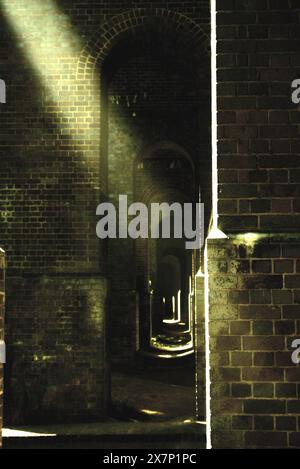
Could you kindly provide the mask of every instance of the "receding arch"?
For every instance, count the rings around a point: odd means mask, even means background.
[[[143,149],[139,154],[136,161],[137,165],[141,161],[149,159],[156,158],[156,156],[161,157],[161,153],[164,152],[165,154],[164,158],[171,158],[175,155],[180,158],[185,159],[190,163],[191,167],[194,172],[195,165],[193,160],[187,150],[180,145],[175,142],[169,141],[160,141],[162,142],[157,142]]]
[[[203,29],[190,19],[180,14],[158,9],[146,10],[138,9],[116,16],[99,30],[83,50],[78,64],[77,77],[81,83],[98,83],[101,91],[100,122],[100,178],[106,175],[107,180],[103,182],[103,190],[110,201],[116,202],[118,194],[127,194],[129,204],[133,201],[143,202],[149,207],[151,201],[174,203],[195,202],[199,200],[199,186],[209,186],[210,156],[210,64],[209,39]],[[110,348],[112,359],[132,360],[146,356],[176,359],[189,355],[193,364],[194,343],[192,335],[194,316],[193,290],[195,267],[198,263],[198,254],[185,250],[183,240],[176,240],[171,236],[171,240],[110,240],[107,244],[107,272],[110,286],[109,312],[111,337]],[[179,304],[183,322],[176,325],[163,321],[160,294],[157,288],[161,262],[171,251],[180,264],[180,275],[174,281],[176,294],[175,303],[177,310]],[[162,92],[153,85],[153,99],[143,103],[144,90],[150,96],[148,83],[163,83]],[[139,171],[136,167],[138,162],[150,163],[146,171]],[[148,73],[148,82],[143,82],[136,70]],[[181,343],[167,343],[174,333]],[[132,105],[135,94],[140,97],[134,110]],[[154,325],[159,326],[152,337],[151,330]],[[96,99],[87,89],[87,98]],[[179,165],[171,168],[173,158]],[[131,101],[128,107],[126,101],[127,95]],[[97,124],[93,114],[94,129]],[[177,281],[180,276],[180,289]]]

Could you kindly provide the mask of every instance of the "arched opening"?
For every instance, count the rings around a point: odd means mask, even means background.
[[[101,75],[101,164],[108,180],[102,182],[107,189],[107,197],[117,208],[119,195],[126,195],[129,203],[142,202],[150,209],[151,203],[198,203],[201,194],[201,201],[205,203],[205,227],[207,231],[211,207],[210,73],[209,57],[199,53],[197,46],[182,40],[175,27],[165,28],[153,18],[138,29],[123,36],[110,51],[102,66]],[[199,266],[201,253],[185,250],[184,241],[171,235],[169,239],[124,239],[109,240],[107,247],[107,270],[110,286],[109,318],[110,326],[110,346],[113,369],[145,370],[155,366],[156,378],[163,368],[163,378],[169,385],[186,383],[190,386],[186,401],[190,403],[190,416],[195,414],[194,293],[195,273]],[[114,377],[112,383],[112,393],[114,398]],[[173,409],[172,419],[177,411]],[[123,382],[122,393],[126,387]],[[147,398],[145,391],[145,406]]]
[[[152,311],[152,326],[150,343],[151,347],[161,352],[165,352],[181,354],[184,352],[193,352],[193,335],[192,330],[193,315],[189,303],[189,295],[186,283],[189,276],[185,275],[185,259],[180,251],[169,254],[164,253],[158,265],[157,274],[158,280],[155,307]]]
[[[196,257],[190,250],[186,249],[184,236],[178,239],[174,232],[175,212],[184,214],[184,203],[195,202],[197,198],[195,182],[194,165],[188,153],[181,147],[170,142],[160,142],[143,151],[137,161],[135,176],[135,197],[146,204],[150,213],[154,203],[162,206],[167,202],[169,207],[175,209],[162,215],[158,223],[158,232],[161,236],[157,239],[149,239],[147,243],[138,241],[136,245],[136,258],[135,262],[137,271],[138,315],[139,353],[158,358],[178,358],[194,353],[194,341],[193,320],[194,314],[192,301],[193,291],[193,265]],[[167,239],[163,237],[164,225],[170,227],[170,235]],[[181,231],[184,235],[184,226]]]

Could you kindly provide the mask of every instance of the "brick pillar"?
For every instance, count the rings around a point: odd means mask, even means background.
[[[5,295],[4,297],[5,287],[5,256],[4,251],[0,249],[0,341],[4,341],[4,303]],[[3,413],[3,365],[1,362],[1,352],[0,354],[0,447],[2,447],[2,435]]]
[[[206,417],[206,405],[205,372],[205,302],[204,287],[205,289],[204,275],[200,272],[198,272],[195,279],[195,338],[196,360],[196,366],[197,370],[196,377],[196,389],[197,411],[197,418],[204,421]]]
[[[228,240],[209,241],[208,247],[210,340],[212,432],[213,448],[300,448],[300,436],[299,419],[300,415],[299,392],[300,368],[292,362],[293,341],[300,338],[299,318],[300,286],[300,266],[299,262],[300,238],[298,234],[271,235],[263,234],[234,235]]]

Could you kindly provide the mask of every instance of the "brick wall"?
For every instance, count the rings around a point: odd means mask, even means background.
[[[8,362],[6,369],[6,387],[5,414],[11,423],[25,423],[66,422],[106,417],[108,410],[107,384],[109,383],[109,362],[106,345],[106,317],[105,313],[107,290],[106,279],[93,276],[62,275],[58,277],[54,275],[35,276],[33,284],[31,275],[17,276],[10,276],[7,282],[7,309],[9,316],[6,329]]]
[[[8,86],[7,104],[1,108],[1,205],[0,236],[7,254],[9,291],[7,299],[8,353],[7,383],[10,397],[10,418],[16,423],[61,414],[63,408],[70,419],[83,414],[105,417],[108,387],[105,342],[105,323],[107,260],[103,246],[95,237],[95,207],[107,193],[107,163],[101,126],[104,114],[100,104],[102,63],[119,39],[153,28],[179,31],[188,47],[193,42],[206,50],[210,26],[209,4],[208,0],[191,2],[96,1],[27,2],[26,12],[20,0],[3,0],[1,9],[2,43],[0,58],[6,65],[4,78]],[[289,338],[297,333],[298,238],[293,236],[299,229],[299,114],[291,99],[291,81],[300,76],[299,49],[299,4],[294,0],[218,0],[218,47],[219,197],[220,227],[227,232],[286,232],[286,237],[239,240],[235,235],[223,246],[210,242],[209,253],[212,380],[213,441],[215,446],[298,446],[297,368],[289,362]],[[203,334],[199,341],[199,363],[203,363]],[[31,401],[31,391],[38,397],[36,404]]]
[[[277,447],[299,447],[300,438],[299,419],[299,369],[292,361],[292,341],[299,336],[299,260],[300,240],[299,235],[263,235],[252,238],[240,234],[224,241],[209,241],[208,252],[210,319],[210,334],[212,397],[212,435],[214,447],[238,447],[242,448]]]
[[[181,30],[183,40],[187,42],[187,36],[203,52],[207,46],[210,16],[208,1],[187,2],[173,1],[171,11],[167,10],[168,2],[161,2],[160,7],[154,2],[104,2],[90,1],[58,2],[57,10],[42,3],[30,2],[25,11],[20,0],[11,0],[2,11],[3,26],[2,31],[5,48],[0,49],[1,57],[5,62],[5,78],[8,89],[7,104],[1,108],[1,128],[3,132],[1,180],[1,199],[2,203],[0,233],[10,260],[10,268],[38,271],[83,272],[100,271],[105,273],[105,265],[98,241],[95,237],[95,208],[106,191],[106,163],[100,143],[100,79],[104,60],[114,45],[126,37],[150,29],[153,23],[159,29]],[[38,24],[39,14],[47,20],[50,25]],[[39,41],[39,54],[34,54]]]
[[[219,158],[218,162],[219,174],[219,207],[221,228],[231,231],[299,231],[300,224],[299,205],[300,190],[299,179],[299,113],[297,107],[291,100],[291,82],[300,76],[299,49],[299,17],[300,7],[297,1],[277,0],[217,0],[218,82]]]
[[[218,74],[218,141],[219,199],[220,227],[230,236],[228,241],[209,240],[208,246],[209,301],[211,370],[212,439],[214,448],[299,447],[299,368],[292,363],[291,341],[299,335],[298,312],[298,291],[299,285],[298,260],[300,256],[299,229],[300,225],[299,210],[299,111],[291,99],[291,82],[300,75],[299,62],[299,4],[294,1],[272,0],[227,1],[217,0]]]
[[[146,30],[179,31],[184,45],[190,49],[190,43],[198,44],[202,52],[207,51],[210,20],[209,0],[190,2],[103,1],[87,0],[44,2],[5,0],[1,6],[1,38],[0,61],[5,64],[2,77],[7,83],[7,104],[1,108],[0,124],[2,135],[0,181],[1,200],[0,236],[7,254],[9,269],[7,273],[9,288],[7,301],[8,345],[8,361],[12,364],[7,370],[7,383],[9,391],[8,420],[19,423],[48,417],[58,415],[67,419],[81,416],[85,406],[87,416],[94,413],[103,418],[108,405],[106,398],[109,384],[106,378],[106,350],[96,342],[105,335],[107,259],[104,244],[98,241],[95,234],[97,204],[107,196],[107,161],[104,154],[104,136],[101,129],[104,111],[100,104],[103,63],[111,50],[120,40]],[[31,389],[35,390],[39,397],[35,404],[31,398]],[[91,345],[87,346],[80,341],[81,333]],[[125,292],[122,303],[126,303],[131,293]]]
[[[4,251],[0,250],[0,340],[4,340],[4,313],[5,291],[5,258]],[[2,445],[2,436],[3,414],[3,400],[4,370],[4,366],[0,362],[0,449]]]

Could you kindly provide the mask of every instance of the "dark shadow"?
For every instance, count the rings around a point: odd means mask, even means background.
[[[73,288],[77,278],[99,276],[100,270],[99,244],[95,232],[95,211],[99,201],[99,192],[94,189],[95,184],[85,166],[79,164],[84,157],[74,146],[68,135],[60,135],[60,115],[48,112],[54,105],[36,71],[26,57],[26,49],[21,46],[0,7],[1,39],[5,47],[5,66],[2,77],[7,82],[7,104],[1,106],[0,122],[2,139],[0,176],[1,182],[0,232],[1,246],[6,251],[7,261],[6,284],[6,311],[5,334],[7,346],[7,363],[5,367],[5,379],[4,414],[5,424],[48,421],[58,418],[64,419],[64,409],[58,417],[45,410],[42,404],[47,388],[59,384],[59,380],[70,375],[72,369],[64,351],[66,347],[79,343],[78,335],[84,334],[84,317],[89,307],[85,295],[84,289],[71,299],[76,316],[71,309],[70,295],[64,291]],[[65,401],[80,400],[82,396],[74,386],[65,397]],[[92,345],[80,344],[87,354],[93,354]],[[53,356],[53,361],[47,363],[34,357]],[[81,326],[72,324],[76,319],[80,320]],[[57,304],[60,292],[61,305]],[[82,197],[83,189],[87,197]],[[75,174],[79,185],[74,181]]]
[[[104,86],[102,90],[102,108],[106,110],[102,115],[101,131],[102,149],[101,161],[106,161],[108,197],[117,206],[119,194],[126,194],[129,202],[148,202],[151,194],[157,193],[165,202],[163,190],[167,190],[172,201],[175,193],[182,193],[193,202],[198,202],[200,188],[207,211],[206,224],[207,229],[211,206],[210,103],[210,59],[196,54],[195,50],[186,48],[179,33],[157,29],[155,22],[146,25],[144,29],[123,36],[113,48],[99,71]],[[149,309],[147,305],[151,300],[149,281],[156,277],[157,272],[152,272],[154,261],[150,261],[147,254],[149,248],[146,241],[136,242],[129,240],[108,241],[108,273],[111,285],[110,308],[110,340],[113,364],[112,383],[113,408],[116,416],[138,420],[168,420],[184,414],[188,417],[195,417],[195,357],[178,358],[169,361],[166,353],[162,360],[158,352],[153,356],[141,357],[138,353],[149,349],[149,344],[141,345],[140,335],[149,336],[150,322],[147,313],[142,315],[137,311]],[[176,160],[177,170],[172,167],[172,153],[162,150],[156,159],[142,161],[140,171],[146,174],[139,184],[139,191],[135,186],[135,164],[145,148],[166,140],[185,149],[190,156],[195,178],[191,181],[186,167]],[[172,331],[173,340],[180,340],[186,324],[179,324]],[[184,391],[172,381],[176,374],[182,384],[187,380],[192,385]],[[192,272],[192,261],[188,269],[184,270],[186,278],[182,283],[185,297],[186,285]],[[157,169],[166,158],[169,163],[162,167],[161,172]],[[142,408],[149,410],[149,414],[142,413]],[[165,334],[164,330],[156,335],[161,337]],[[166,383],[161,382],[162,375],[166,378]],[[180,403],[180,392],[183,397]]]

